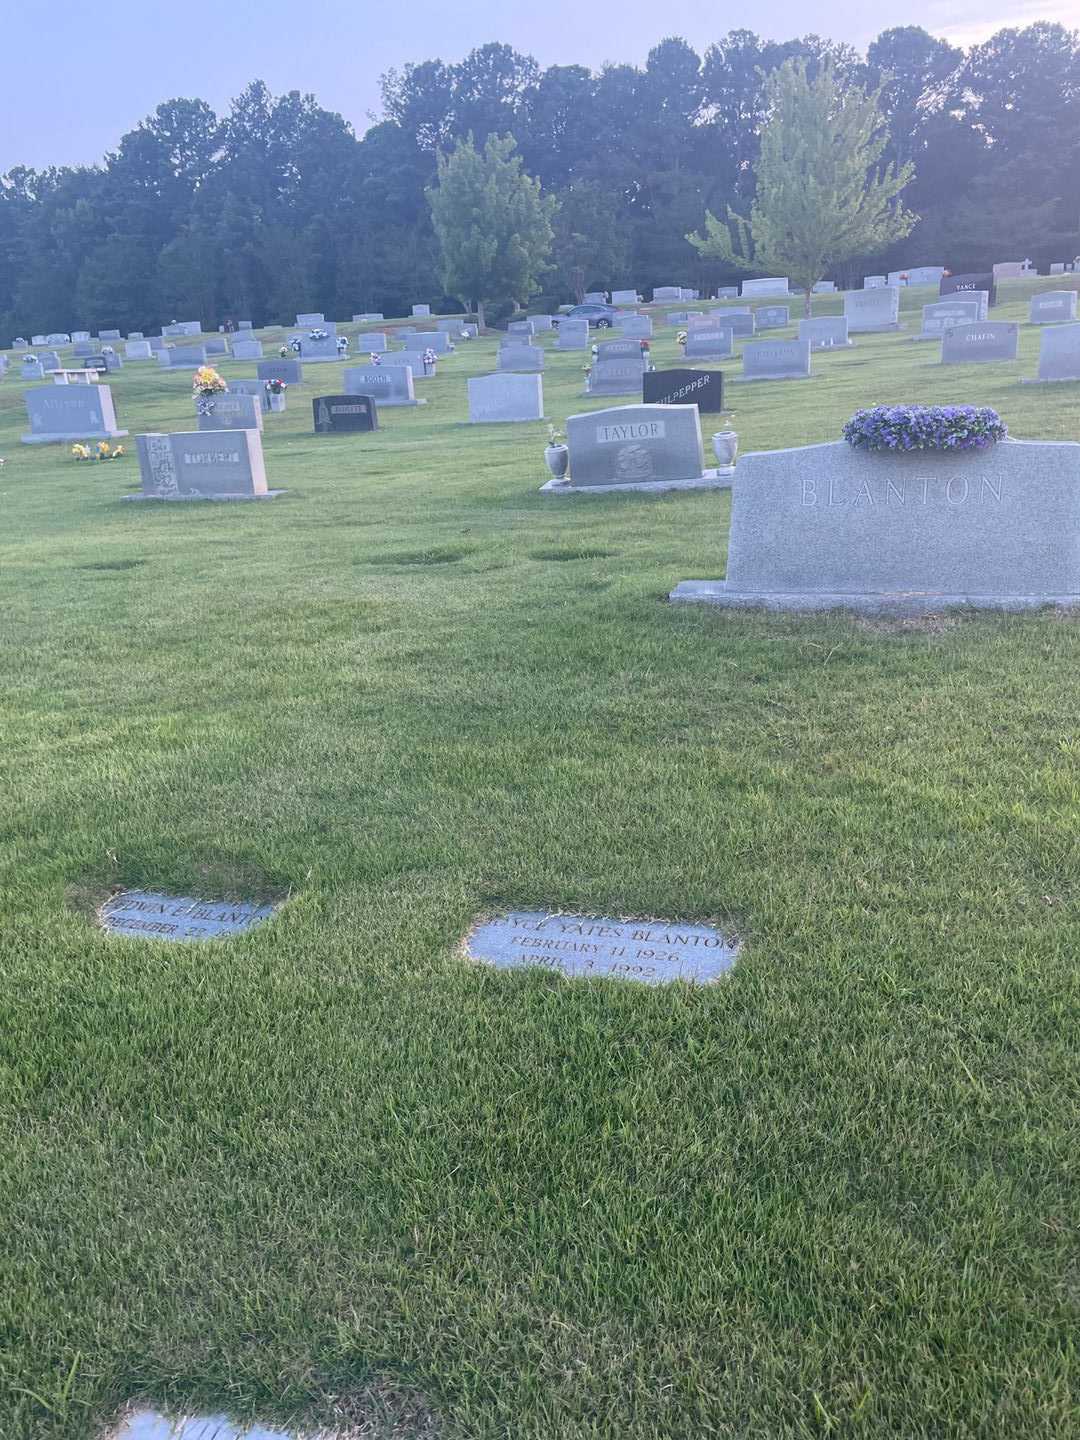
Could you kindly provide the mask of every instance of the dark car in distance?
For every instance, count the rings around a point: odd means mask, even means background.
[[[616,312],[615,308],[609,305],[597,303],[583,303],[573,306],[568,313],[557,318],[561,319],[587,319],[591,327],[600,328],[611,328],[615,325]]]

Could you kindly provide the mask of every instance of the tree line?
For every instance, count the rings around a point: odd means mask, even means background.
[[[757,198],[760,153],[781,66],[794,59],[809,79],[826,69],[835,85],[876,91],[886,129],[881,163],[913,174],[902,200],[916,220],[907,237],[846,261],[840,284],[856,282],[865,269],[940,262],[962,271],[1029,255],[1038,265],[1073,257],[1080,248],[1080,38],[1056,24],[1039,22],[962,51],[916,27],[886,29],[861,56],[848,45],[810,36],[777,43],[735,30],[700,54],[678,37],[661,40],[642,65],[547,67],[503,44],[486,44],[455,65],[428,60],[382,78],[383,117],[361,136],[309,94],[272,95],[261,81],[251,82],[220,117],[202,99],[171,99],[127,133],[99,166],[34,169],[17,166],[0,178],[0,340],[70,327],[144,329],[189,316],[214,326],[230,316],[288,323],[298,311],[403,313],[414,300],[449,308],[464,297],[448,294],[429,197],[439,181],[439,161],[461,141],[511,137],[523,171],[537,181],[538,223],[552,227],[550,258],[538,303],[556,305],[588,287],[734,284],[742,272],[718,248],[691,244],[710,216],[750,216]]]

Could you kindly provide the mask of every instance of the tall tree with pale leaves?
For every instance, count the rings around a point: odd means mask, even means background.
[[[762,137],[755,198],[748,219],[729,208],[726,222],[706,211],[704,233],[696,232],[687,237],[702,257],[720,259],[742,270],[786,274],[805,290],[805,312],[810,315],[812,287],[834,266],[861,255],[878,252],[908,234],[918,218],[903,207],[899,197],[914,175],[913,165],[881,165],[888,134],[875,94],[841,83],[829,62],[812,77],[804,60],[789,60],[770,77],[767,88],[768,119]]]

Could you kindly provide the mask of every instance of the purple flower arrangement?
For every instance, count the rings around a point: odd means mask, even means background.
[[[855,448],[890,453],[921,451],[958,452],[984,449],[1007,437],[1007,427],[992,407],[911,405],[907,406],[878,406],[858,411],[844,426],[843,438]]]

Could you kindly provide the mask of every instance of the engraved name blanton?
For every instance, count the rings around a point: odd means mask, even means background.
[[[956,509],[971,500],[977,502],[988,500],[992,504],[1002,504],[1002,479],[994,480],[985,476],[974,482],[964,475],[945,478],[925,476],[915,481],[884,479],[877,482],[877,493],[868,478],[864,477],[854,494],[831,478],[826,487],[815,479],[807,477],[801,481],[801,502],[804,507],[856,508],[860,506],[903,507],[909,505],[927,505],[944,503]]]

